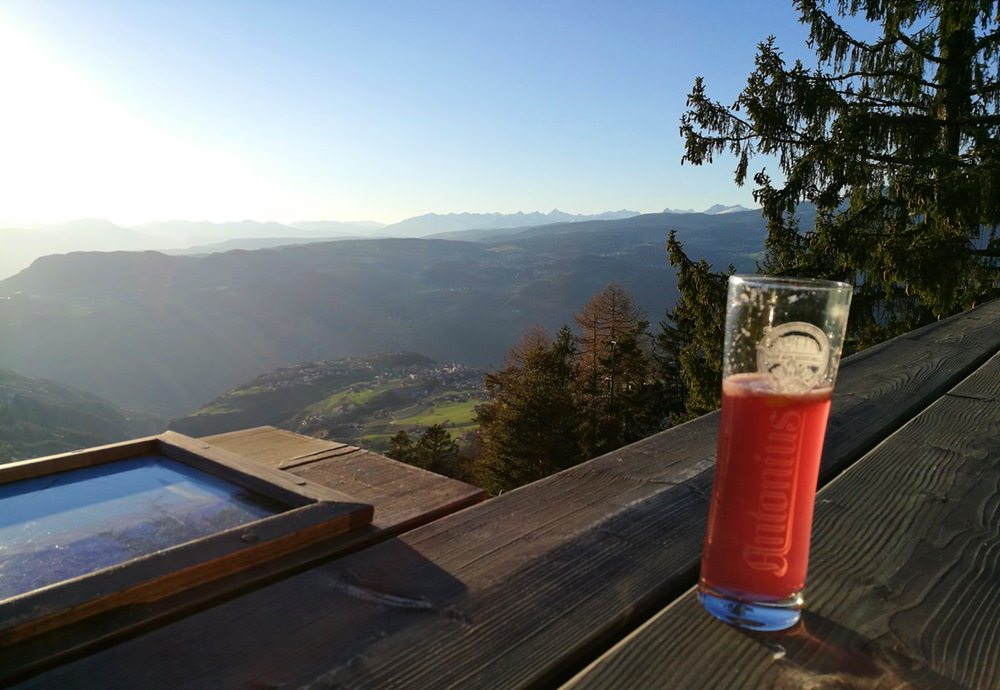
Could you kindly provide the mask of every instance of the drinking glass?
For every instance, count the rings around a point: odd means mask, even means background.
[[[714,481],[699,584],[699,598],[706,611],[729,624],[756,630],[782,630],[798,622],[802,606],[815,493],[831,398],[846,328],[852,289],[847,283],[751,275],[734,275],[729,277],[723,362],[722,407]]]

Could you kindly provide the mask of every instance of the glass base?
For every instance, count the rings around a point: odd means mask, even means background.
[[[746,629],[766,632],[784,630],[793,626],[799,621],[803,602],[801,592],[783,601],[773,602],[749,602],[738,599],[717,591],[710,590],[703,584],[699,587],[698,598],[705,610],[713,616],[731,625]]]

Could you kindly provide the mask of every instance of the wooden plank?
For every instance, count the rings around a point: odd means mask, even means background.
[[[268,426],[262,426],[249,429],[208,436],[203,439],[215,446],[221,447],[247,458],[276,468],[289,459],[307,456],[312,453],[328,451],[332,449],[349,447],[345,444],[306,436]]]
[[[487,495],[479,488],[351,446],[308,437],[272,427],[257,428],[205,437],[204,441],[252,460],[278,468],[305,479],[344,492],[357,500],[375,505],[375,514],[372,524],[387,537],[482,501]]]
[[[944,394],[993,355],[1000,347],[1000,300],[995,300],[969,311],[919,329],[868,349],[847,359],[836,384],[834,399],[838,412],[830,418],[819,484],[824,484],[927,406],[929,402]]]
[[[306,504],[317,501],[350,503],[357,502],[356,498],[334,488],[292,476],[223,449],[214,447],[204,440],[196,440],[172,431],[166,431],[160,436],[159,450],[167,456],[224,479],[241,485],[290,506]]]
[[[357,447],[349,446],[342,447],[324,451],[320,451],[303,456],[288,459],[281,463],[280,469],[289,469],[312,463],[338,458],[345,457],[349,455],[365,455],[375,457],[385,457]]]
[[[941,399],[827,487],[819,495],[804,623],[791,631],[772,635],[745,633],[716,622],[699,609],[692,592],[614,648],[570,684],[573,688],[658,687],[684,688],[721,687],[731,688],[868,687],[1000,688],[1000,405],[996,404],[1000,383],[1000,355]],[[968,394],[987,391],[983,398]]]
[[[330,514],[322,528],[312,529],[308,520],[294,533],[296,550],[275,551],[275,541],[266,528],[253,531],[255,549],[243,541],[245,529],[215,537],[214,544],[229,551],[234,544],[244,553],[230,558],[229,571],[238,566],[246,572],[217,577],[227,569],[205,571],[188,568],[171,579],[154,579],[149,586],[115,598],[117,610],[102,614],[103,607],[73,610],[88,617],[85,621],[45,633],[33,627],[35,638],[5,648],[0,643],[0,680],[21,677],[56,659],[82,654],[87,649],[239,591],[303,570],[307,566],[360,548],[485,499],[483,490],[346,445],[318,440],[267,426],[195,441],[169,431],[164,437],[103,447],[95,456],[103,463],[136,453],[136,443],[146,443],[148,452],[164,452],[201,467],[195,456],[200,453],[227,466],[226,478],[248,483],[246,477],[264,477],[296,495],[295,503],[302,504],[306,495],[321,501],[364,501],[364,513],[352,507],[349,515]],[[93,461],[85,453],[70,453],[58,458],[73,467]],[[275,470],[288,458],[305,458],[310,461],[293,469],[291,473]],[[22,469],[12,467],[11,473],[37,473],[35,461],[24,461]],[[181,583],[188,589],[183,594],[170,596],[168,586]],[[346,495],[346,490],[359,489],[366,499]],[[358,517],[373,525],[359,528]],[[258,555],[282,556],[278,562]],[[376,505],[376,519],[372,519],[370,505]],[[273,496],[273,489],[254,486]],[[349,534],[336,536],[350,526]],[[346,449],[350,450],[346,458],[339,455]]]
[[[124,459],[141,454],[156,452],[158,445],[158,437],[153,436],[64,453],[8,463],[0,465],[0,482],[5,483],[29,479],[54,473],[79,469]]]
[[[105,569],[17,597],[3,604],[3,614],[0,620],[0,649],[52,630],[61,629],[107,611],[164,600],[177,593],[222,579],[230,579],[241,571],[276,560],[370,523],[371,506],[353,503],[346,504],[314,503],[291,511],[228,529],[197,540],[144,555]]]
[[[387,685],[509,687],[550,683],[566,678],[694,583],[707,506],[717,415],[710,415],[344,558],[218,606],[40,676],[31,686],[140,687],[153,681],[166,686],[294,686],[315,681],[317,686],[380,687]],[[1000,348],[1000,302],[994,302],[845,361],[837,391],[828,443],[830,472],[871,449],[911,415],[934,400]]]

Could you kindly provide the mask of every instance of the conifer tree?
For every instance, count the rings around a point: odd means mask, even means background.
[[[390,458],[440,474],[464,481],[471,481],[473,478],[469,459],[463,456],[460,447],[443,424],[435,424],[423,429],[416,438],[405,430],[400,430],[390,440],[390,446],[386,454]]]
[[[454,474],[453,467],[459,456],[459,446],[442,424],[438,423],[424,429],[414,447],[413,464],[433,472],[450,476]]]
[[[660,428],[665,414],[662,388],[653,370],[653,362],[648,341],[648,322],[630,294],[619,285],[611,283],[589,300],[574,318],[580,329],[578,340],[580,350],[576,394],[581,412],[581,440],[586,457],[593,457],[639,439]]]
[[[769,229],[763,270],[773,273],[845,279],[857,286],[848,333],[855,348],[955,312],[997,295],[999,246],[996,229],[1000,216],[1000,16],[996,0],[928,0],[924,2],[877,0],[796,0],[793,4],[810,33],[809,46],[817,53],[816,67],[786,63],[772,36],[759,46],[755,69],[731,107],[709,98],[702,78],[696,78],[680,128],[686,144],[685,160],[694,164],[711,163],[715,155],[726,151],[736,156],[735,182],[742,185],[755,155],[776,156],[780,162],[780,177],[763,170],[756,172],[754,198],[762,205]],[[816,205],[815,227],[800,228],[796,210],[801,201]],[[844,23],[864,19],[878,35],[871,41],[851,35]]]
[[[563,327],[553,341],[541,328],[529,330],[519,345],[509,350],[505,368],[487,376],[485,382],[490,400],[476,411],[483,451],[478,460],[477,471],[480,485],[495,494],[541,478],[577,463],[583,459],[578,432],[578,412],[572,395],[576,350],[573,336],[568,327]]]
[[[667,249],[670,264],[677,269],[678,300],[661,323],[657,339],[658,352],[668,393],[668,401],[674,422],[681,421],[712,411],[720,406],[722,353],[724,338],[726,293],[728,276],[735,271],[731,264],[726,273],[713,272],[710,265],[703,259],[696,262],[687,257],[680,242],[676,238],[676,231],[670,230]]]
[[[405,430],[400,430],[390,438],[390,446],[386,453],[387,457],[409,464],[415,464],[415,443],[411,435]]]

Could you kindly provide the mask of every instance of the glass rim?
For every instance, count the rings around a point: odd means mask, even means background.
[[[817,290],[837,291],[847,289],[853,291],[853,287],[847,282],[822,279],[775,276],[760,274],[730,274],[729,279],[729,285],[749,284],[757,286],[765,286],[779,288],[793,288]]]

